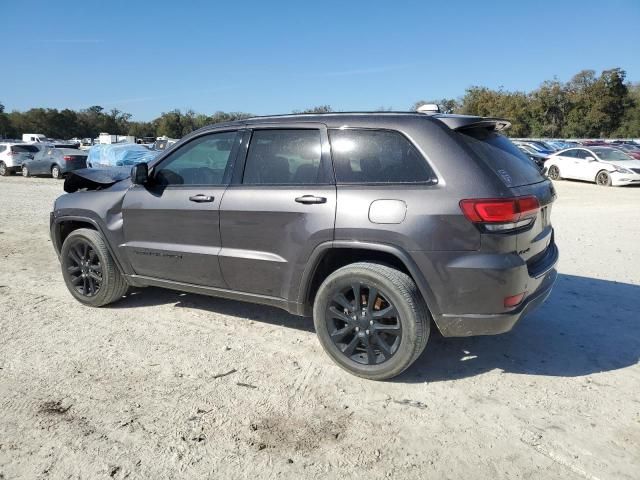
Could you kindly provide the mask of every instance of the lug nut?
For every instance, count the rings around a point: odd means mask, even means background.
[[[364,332],[368,335],[371,333],[369,332],[371,331],[367,330]]]
[[[359,327],[355,327],[355,331],[358,332],[359,332],[360,328]]]
[[[370,325],[373,325],[374,323],[374,321],[372,320],[370,320]]]

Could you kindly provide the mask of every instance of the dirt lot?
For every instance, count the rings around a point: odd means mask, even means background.
[[[425,353],[410,370],[392,382],[378,383],[354,378],[333,365],[317,343],[310,320],[297,318],[276,309],[156,289],[140,290],[111,308],[89,309],[75,302],[65,289],[48,236],[48,213],[63,184],[52,179],[0,178],[0,479],[29,478],[424,478],[475,479],[513,478],[640,479],[640,188],[608,189],[580,183],[558,182],[559,199],[552,215],[561,252],[560,278],[546,305],[503,336],[462,339],[432,338]]]

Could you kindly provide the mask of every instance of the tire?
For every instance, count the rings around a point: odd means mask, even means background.
[[[314,303],[313,313],[315,329],[321,344],[327,354],[342,368],[355,375],[372,380],[383,380],[395,377],[408,368],[420,355],[426,346],[430,331],[430,314],[415,283],[409,276],[389,266],[374,263],[360,262],[340,268],[327,277],[318,290]],[[375,288],[376,293],[371,302],[369,297]],[[383,312],[393,312],[385,316]],[[359,297],[361,302],[354,302]],[[385,350],[379,342],[385,345]]]
[[[128,285],[118,269],[111,255],[101,234],[94,230],[82,228],[74,231],[68,235],[62,246],[60,258],[62,274],[67,287],[74,298],[85,305],[99,307],[115,302],[125,295],[128,289]],[[94,288],[90,288],[93,282]]]
[[[29,177],[31,176],[27,166],[23,165],[22,168],[22,176],[25,177]]]
[[[53,165],[51,169],[51,172],[52,178],[57,179],[62,179],[62,177],[63,177],[61,173],[60,168],[58,165]]]
[[[4,162],[0,161],[0,176],[10,176],[12,173],[10,169],[8,168]]]
[[[552,180],[556,181],[561,179],[559,168],[555,165],[553,165],[549,168],[547,176]]]
[[[612,184],[611,176],[610,176],[609,172],[605,170],[600,170],[602,171],[598,172],[595,178],[595,183],[600,186],[611,186]]]

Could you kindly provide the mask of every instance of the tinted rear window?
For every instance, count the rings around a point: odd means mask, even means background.
[[[434,176],[425,159],[407,138],[397,131],[385,130],[344,129],[335,130],[331,129],[329,133],[336,177],[337,182],[345,184],[360,183],[419,183],[432,181]]]
[[[544,178],[539,170],[532,161],[511,142],[507,137],[485,128],[476,128],[474,129],[462,130],[458,131],[463,141],[481,160],[499,176],[508,187],[521,186],[541,182]]]
[[[16,146],[12,146],[12,151],[16,152],[31,153],[35,153],[39,151],[40,150],[36,147],[31,145],[20,145]]]
[[[256,185],[263,184],[308,184],[321,183],[319,179],[321,175],[321,142],[320,131],[315,129],[303,130],[274,130],[257,130],[253,132],[251,139],[245,167],[243,183]]]

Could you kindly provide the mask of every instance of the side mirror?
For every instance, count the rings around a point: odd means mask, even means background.
[[[147,163],[139,163],[132,166],[131,171],[131,180],[133,184],[139,185],[143,185],[147,183],[149,179],[149,174],[148,167]]]
[[[585,160],[589,162],[594,162],[596,161],[594,157],[590,156],[586,156],[588,157],[585,157]]]

